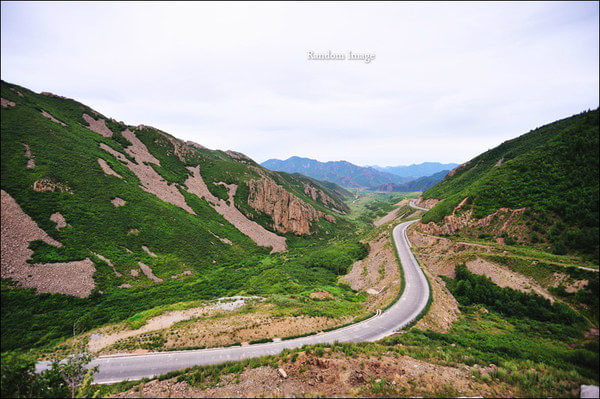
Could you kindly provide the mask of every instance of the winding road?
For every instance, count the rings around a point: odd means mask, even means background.
[[[245,346],[197,350],[151,353],[140,355],[125,354],[121,355],[100,356],[91,362],[91,366],[98,366],[99,370],[94,377],[94,383],[108,384],[128,380],[134,380],[161,375],[168,372],[198,365],[207,365],[277,354],[286,349],[291,349],[303,346],[322,343],[375,341],[394,333],[413,321],[425,309],[430,295],[428,283],[424,274],[410,250],[411,245],[405,231],[415,220],[399,224],[393,230],[393,236],[404,273],[405,287],[399,300],[382,313],[361,322],[335,330],[315,335],[290,340]],[[49,362],[39,362],[36,367],[37,372],[49,367]],[[413,200],[411,206],[418,209],[426,210],[415,205]]]

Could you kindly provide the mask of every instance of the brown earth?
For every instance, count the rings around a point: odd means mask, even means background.
[[[459,171],[470,164],[470,161],[467,162],[462,164],[456,167],[452,170],[446,175],[450,177],[453,176]]]
[[[376,238],[369,242],[369,253],[365,259],[354,263],[349,273],[339,279],[349,284],[352,289],[358,291],[363,290],[369,294],[366,309],[370,311],[374,311],[385,307],[396,298],[401,287],[401,277],[388,230],[383,230]]]
[[[214,237],[218,239],[222,242],[229,245],[233,245],[233,242],[230,240],[226,238],[221,237],[217,235],[210,231],[209,231]]]
[[[160,162],[149,152],[147,148],[136,136],[134,132],[127,129],[122,132],[123,136],[133,144],[125,149],[125,150],[138,164],[127,161],[125,165],[139,177],[143,190],[155,195],[163,201],[168,202],[181,208],[192,214],[196,214],[187,204],[183,196],[175,184],[170,184],[159,175],[149,164],[160,165]]]
[[[10,107],[14,107],[16,104],[16,103],[6,99],[0,97],[0,103],[2,107],[6,108]]]
[[[19,91],[14,88],[10,88],[10,90],[16,93],[21,97],[24,97],[24,95]]]
[[[100,119],[96,120],[88,114],[84,113],[82,117],[88,124],[88,128],[94,132],[99,134],[105,137],[112,137],[113,133],[106,125],[104,119]]]
[[[170,311],[150,319],[141,328],[134,330],[126,329],[123,324],[103,327],[91,333],[88,347],[93,353],[104,354],[129,352],[138,353],[148,352],[143,346],[143,340],[148,336],[161,336],[165,341],[162,350],[176,349],[205,346],[214,347],[238,343],[246,344],[253,340],[268,338],[279,338],[321,330],[347,323],[349,318],[334,319],[325,317],[287,316],[277,316],[273,304],[257,302],[257,297],[252,301],[253,313],[238,312],[251,298],[234,297],[230,299],[225,298],[200,307],[177,311]]]
[[[363,397],[384,396],[388,397],[457,396],[509,397],[514,394],[509,387],[501,383],[487,383],[476,381],[468,366],[449,367],[427,363],[389,351],[375,355],[348,356],[341,351],[325,347],[322,357],[312,352],[300,352],[296,355],[289,355],[275,367],[265,366],[245,370],[238,374],[223,375],[218,383],[207,380],[199,387],[194,387],[186,382],[177,382],[176,378],[161,381],[155,380],[146,383],[142,383],[128,391],[112,396],[116,398],[156,397],[166,398],[219,397]],[[476,366],[482,375],[494,371],[495,365],[488,367]]]
[[[416,202],[415,204],[418,206],[429,209],[433,208],[436,204],[440,202],[440,200],[431,198],[429,199],[424,199],[421,197],[419,197]]]
[[[126,201],[118,197],[115,197],[115,198],[111,200],[111,202],[115,207],[124,206],[126,203]]]
[[[554,299],[548,291],[537,283],[532,279],[514,272],[505,266],[488,261],[478,257],[477,259],[465,262],[468,269],[473,273],[481,275],[484,275],[492,280],[497,285],[501,287],[509,287],[516,290],[529,293],[532,292],[554,302]]]
[[[64,227],[68,226],[64,217],[63,216],[60,212],[56,212],[50,216],[50,220],[54,221],[56,224],[56,229],[59,230]]]
[[[138,262],[138,264],[143,273],[150,279],[157,283],[162,283],[163,281],[162,279],[154,275],[152,269],[147,265],[141,262]]]
[[[34,252],[28,248],[30,242],[36,240],[42,240],[51,245],[59,247],[63,245],[52,238],[44,231],[26,214],[9,194],[1,190],[1,246],[2,250],[1,263],[1,278],[10,278],[18,282],[25,288],[36,288],[38,292],[59,293],[81,297],[89,296],[95,285],[93,278],[95,267],[91,260],[87,258],[85,260],[59,263],[30,264],[26,262]]]
[[[454,321],[458,320],[458,315],[460,312],[458,303],[446,287],[444,282],[441,278],[434,276],[426,269],[425,273],[430,283],[433,299],[430,309],[425,316],[416,323],[415,327],[421,330],[429,330],[444,333],[448,332],[451,328]]]
[[[150,250],[147,246],[143,245],[141,246],[142,250],[143,250],[149,255],[156,258],[157,256],[154,252],[150,251]]]
[[[67,126],[66,124],[53,117],[52,115],[47,112],[43,110],[42,109],[41,113],[43,116],[49,119],[54,122],[59,124],[63,126]]]
[[[100,158],[97,159],[98,162],[105,174],[112,175],[122,179],[122,176],[115,172],[108,164],[104,159]]]
[[[439,235],[445,234],[450,235],[458,231],[463,231],[467,229],[481,231],[497,236],[501,236],[504,233],[523,235],[525,228],[521,223],[523,214],[526,208],[513,209],[505,208],[501,208],[486,217],[479,219],[474,218],[472,209],[463,209],[469,197],[465,198],[456,206],[451,215],[445,216],[441,224],[430,222],[426,224],[421,224],[420,229],[425,232],[430,234]]]
[[[399,211],[399,208],[395,208],[386,215],[373,223],[377,227],[389,222],[395,220]]]
[[[27,164],[27,168],[30,169],[34,169],[35,167],[35,162],[32,156],[31,151],[29,145],[25,144],[23,144],[25,147],[25,151],[24,156],[28,159]]]
[[[181,208],[192,214],[196,214],[187,204],[183,196],[174,184],[169,185],[148,163],[160,165],[160,162],[148,151],[146,146],[136,137],[134,133],[127,129],[122,132],[123,136],[133,144],[124,150],[136,160],[137,164],[129,161],[125,155],[115,150],[103,143],[100,143],[100,147],[114,156],[132,171],[140,180],[142,189],[147,192],[153,194],[163,201],[168,202]]]
[[[324,291],[315,291],[310,294],[310,298],[315,299],[335,299],[335,298],[331,293]]]
[[[96,256],[107,263],[113,270],[115,274],[117,277],[121,277],[123,275],[117,271],[110,259],[106,258],[103,256],[97,253],[92,253]]]

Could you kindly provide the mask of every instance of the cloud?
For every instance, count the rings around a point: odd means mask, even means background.
[[[326,160],[344,159],[361,164],[399,165],[426,161],[463,162],[494,146],[544,124],[598,106],[598,4],[594,2],[452,3],[441,2],[323,3],[83,2],[48,3],[2,2],[2,79],[40,91],[51,91],[80,100],[107,115],[131,124],[150,124],[183,139],[192,140],[212,148],[238,150],[260,161],[297,155]],[[373,62],[308,60],[308,52],[375,53]]]

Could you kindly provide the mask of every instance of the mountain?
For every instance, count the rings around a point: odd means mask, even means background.
[[[422,177],[429,177],[444,171],[448,171],[453,169],[459,165],[455,163],[448,163],[444,164],[435,162],[425,162],[420,164],[414,164],[407,166],[390,166],[384,167],[376,166],[372,166],[374,169],[385,172],[408,178],[415,179]]]
[[[335,183],[347,188],[374,187],[391,183],[400,184],[409,181],[410,179],[400,177],[390,173],[382,172],[370,167],[364,167],[358,166],[346,161],[339,161],[321,162],[316,160],[294,156],[286,160],[270,159],[260,164],[266,168],[275,171],[281,171],[289,173],[298,173],[319,180],[331,182]]]
[[[599,110],[585,112],[549,124],[500,145],[459,166],[449,173],[443,181],[423,193],[423,199],[435,202],[442,200],[423,218],[423,222],[429,222],[430,230],[450,234],[458,232],[475,236],[490,234],[497,236],[502,235],[507,242],[517,242],[543,249],[551,248],[556,254],[577,253],[598,260],[599,214]]]
[[[257,275],[274,290],[292,279],[288,273],[258,261],[271,253],[285,252],[291,244],[323,240],[339,231],[349,231],[348,209],[338,191],[306,177],[269,171],[241,153],[230,151],[214,151],[192,142],[185,142],[156,128],[143,125],[133,126],[118,122],[74,100],[49,93],[35,93],[25,88],[2,81],[1,91],[2,297],[2,350],[17,347],[32,348],[69,334],[74,318],[81,319],[82,325],[97,326],[110,320],[117,321],[154,306],[186,300],[198,300],[257,289]],[[301,289],[304,276],[315,273],[297,269],[293,284]],[[23,336],[23,322],[37,324],[29,335]]]
[[[448,170],[443,170],[432,175],[418,178],[407,183],[399,184],[390,183],[388,184],[379,186],[372,189],[374,191],[402,192],[409,192],[424,191],[442,181],[445,177],[450,171]]]

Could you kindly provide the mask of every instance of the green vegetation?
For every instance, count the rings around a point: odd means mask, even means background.
[[[97,367],[86,368],[92,359],[90,354],[86,352],[80,352],[72,354],[63,363],[58,360],[51,361],[50,368],[39,373],[35,372],[36,359],[33,355],[9,352],[2,354],[2,361],[1,372],[2,376],[1,387],[1,397],[6,398],[54,398],[63,397],[82,398],[91,397],[92,391],[93,374],[97,371]]]
[[[361,366],[386,357],[398,359],[405,356],[442,366],[456,367],[458,371],[468,367],[472,374],[473,381],[502,389],[495,394],[502,397],[501,391],[520,397],[568,397],[575,396],[581,384],[598,384],[598,340],[582,340],[570,333],[556,334],[564,325],[560,326],[527,318],[506,317],[492,310],[488,311],[479,305],[462,306],[462,312],[450,331],[445,334],[413,328],[405,333],[392,336],[375,343],[338,343],[313,345],[291,350],[284,350],[281,354],[207,366],[199,366],[162,375],[157,379],[162,380],[176,378],[177,382],[185,381],[194,387],[203,389],[214,388],[223,381],[225,375],[239,376],[242,372],[259,367],[286,368],[286,364],[297,362],[299,353],[303,352],[307,355],[333,359],[362,359]],[[391,396],[461,396],[461,392],[449,387],[438,386],[406,388],[392,384],[384,378],[376,379],[370,378],[365,380],[360,388],[360,396],[382,395]],[[123,392],[149,380],[94,387],[104,394]],[[299,377],[309,369],[310,358],[305,365],[299,365]]]
[[[58,249],[39,240],[31,242],[32,263],[66,262],[90,258],[96,267],[94,292],[84,299],[60,294],[38,294],[9,279],[1,280],[2,396],[67,396],[73,391],[64,385],[64,375],[55,367],[52,373],[33,375],[34,355],[65,347],[75,320],[82,332],[117,323],[139,329],[147,320],[166,311],[189,309],[223,296],[248,295],[263,296],[274,317],[307,315],[358,320],[371,315],[366,309],[367,295],[337,281],[354,262],[365,257],[370,249],[364,242],[392,226],[373,227],[373,221],[392,211],[401,199],[417,197],[418,193],[358,193],[358,197],[337,186],[294,175],[267,171],[239,154],[187,147],[179,159],[176,139],[154,128],[137,129],[111,120],[72,100],[35,94],[29,90],[2,82],[2,97],[18,103],[15,107],[2,108],[2,187],[43,230],[64,245]],[[569,396],[580,383],[598,383],[598,340],[585,337],[584,332],[598,321],[598,273],[575,268],[597,259],[598,215],[598,111],[593,111],[544,127],[480,156],[427,193],[426,197],[448,198],[427,214],[428,220],[439,221],[463,199],[479,218],[503,206],[527,208],[519,225],[530,233],[506,232],[499,243],[491,231],[479,230],[449,239],[487,244],[493,251],[464,247],[459,263],[477,256],[504,265],[547,286],[555,272],[567,275],[565,282],[587,279],[588,283],[569,293],[563,284],[549,290],[558,300],[553,304],[536,296],[499,287],[459,265],[455,280],[446,279],[447,286],[459,301],[462,313],[447,334],[413,329],[376,343],[322,345],[285,352],[277,356],[191,369],[166,375],[202,387],[217,386],[222,375],[264,365],[274,367],[297,357],[300,350],[313,351],[317,356],[363,357],[404,355],[442,365],[471,367],[475,382],[506,384],[521,396]],[[236,184],[235,206],[252,220],[273,231],[273,218],[248,206],[248,181],[266,176],[317,210],[336,217],[335,224],[322,219],[311,226],[312,235],[286,235],[289,251],[271,255],[230,224],[205,201],[184,190],[189,167],[198,165],[212,194],[227,201],[229,192],[217,182]],[[100,147],[101,142],[133,161],[123,150],[132,144],[120,133],[128,127],[161,163],[152,167],[165,180],[179,189],[195,216],[140,189],[140,179],[121,162]],[[167,334],[153,332],[115,344],[117,348],[164,349]],[[363,395],[406,396],[384,378],[366,380]],[[103,119],[114,135],[109,139],[89,130],[81,114]],[[88,379],[81,394],[120,392],[140,382],[90,388]],[[156,284],[143,275],[133,276],[139,262],[147,264],[164,283]],[[53,183],[55,191],[33,191],[33,184],[41,178]],[[123,179],[105,174],[96,159],[103,158]],[[59,211],[69,225],[59,230],[49,217]],[[40,115],[43,109],[68,125],[62,126]],[[334,299],[310,298],[314,291],[327,291]],[[27,168],[26,145],[30,148],[36,168]],[[396,213],[407,218],[415,210],[403,205]],[[116,208],[110,201],[119,196],[127,205]],[[250,313],[259,306],[251,303],[238,312]],[[305,191],[308,184],[319,192],[314,198]],[[493,363],[498,367],[484,373],[480,367]],[[459,393],[447,386],[443,392],[455,397]],[[251,343],[269,342],[270,338],[257,337]],[[155,258],[142,249],[143,245],[156,254]]]
[[[384,216],[394,209],[396,204],[402,200],[408,198],[417,198],[421,194],[417,192],[407,193],[399,193],[373,192],[361,190],[357,190],[355,194],[355,199],[351,201],[350,208],[350,216],[358,225],[361,230],[367,232],[372,230],[372,222]],[[409,208],[400,211],[406,215],[408,210],[411,214],[415,209]]]
[[[364,296],[357,296],[345,285],[338,285],[337,276],[344,273],[353,262],[365,256],[367,248],[359,242],[354,220],[330,209],[346,212],[350,210],[342,199],[350,194],[340,187],[299,176],[268,171],[242,155],[187,146],[166,133],[151,127],[137,128],[116,122],[73,100],[38,94],[2,81],[2,97],[16,103],[15,107],[2,108],[1,162],[1,186],[41,228],[63,244],[59,249],[39,240],[30,243],[33,253],[30,263],[49,263],[91,259],[96,267],[94,292],[88,298],[79,298],[57,294],[37,294],[34,290],[21,288],[11,280],[2,279],[2,351],[48,348],[69,337],[73,322],[78,319],[85,330],[123,321],[134,327],[143,325],[148,317],[183,304],[242,294],[268,296],[284,315],[289,312],[336,317],[361,313]],[[219,198],[228,199],[227,190],[216,182],[238,185],[234,204],[250,218],[269,230],[273,230],[273,218],[249,207],[247,181],[267,176],[316,210],[336,217],[334,224],[323,219],[313,223],[311,235],[287,235],[288,253],[269,255],[269,248],[260,247],[229,223],[204,200],[185,191],[185,181],[190,174],[186,167],[200,165],[202,176],[212,193]],[[137,176],[120,161],[99,146],[106,145],[135,162],[123,149],[132,144],[120,133],[126,129],[132,130],[161,164],[152,166],[167,183],[178,187],[195,216],[142,190]],[[104,121],[114,136],[106,138],[88,129],[82,113]],[[338,302],[328,306],[308,296],[314,289],[323,289],[334,294]],[[164,283],[156,284],[142,274],[133,277],[130,270],[139,270],[138,261],[148,265]],[[53,183],[55,191],[33,191],[32,186],[41,178]],[[59,211],[69,225],[59,230],[49,217]],[[98,162],[101,157],[123,179],[105,174]],[[68,125],[63,126],[42,116],[41,109]],[[27,169],[26,145],[36,166]],[[116,207],[110,201],[117,197],[127,201],[124,206]],[[282,296],[293,297],[294,306],[285,306]],[[308,184],[316,190],[316,198],[305,193]],[[141,247],[147,246],[157,257],[150,256]],[[112,267],[95,253],[111,261]],[[126,284],[132,288],[118,288]],[[218,239],[226,238],[231,244]]]
[[[501,288],[496,285],[487,277],[471,273],[464,264],[456,267],[456,280],[446,279],[447,286],[461,305],[466,306],[477,304],[481,304],[508,317],[528,317],[540,321],[546,322],[581,328],[583,321],[575,312],[565,305],[558,302],[552,303],[548,300],[538,295],[524,293],[510,288]]]
[[[414,329],[404,334],[383,339],[383,344],[397,349],[401,354],[445,365],[465,364],[469,366],[494,364],[499,367],[490,377],[524,389],[528,396],[565,396],[567,391],[565,384],[569,373],[582,383],[597,384],[598,344],[597,340],[582,341],[568,331],[561,333],[563,327],[526,318],[511,317],[507,319],[494,311],[485,311],[479,306],[462,307],[463,313],[448,334]],[[535,370],[537,375],[535,379],[523,378],[521,374],[531,369]],[[552,376],[552,384],[544,387],[539,378],[545,375]]]
[[[496,148],[476,157],[449,177],[423,194],[424,198],[446,198],[423,217],[424,222],[439,222],[454,209],[459,202],[468,197],[466,206],[472,209],[474,218],[482,218],[503,207],[512,209],[529,208],[524,220],[530,225],[532,244],[538,243],[542,240],[551,243],[555,254],[578,253],[598,261],[599,251],[599,152],[599,110],[582,113],[542,127],[520,137],[506,142]]]

